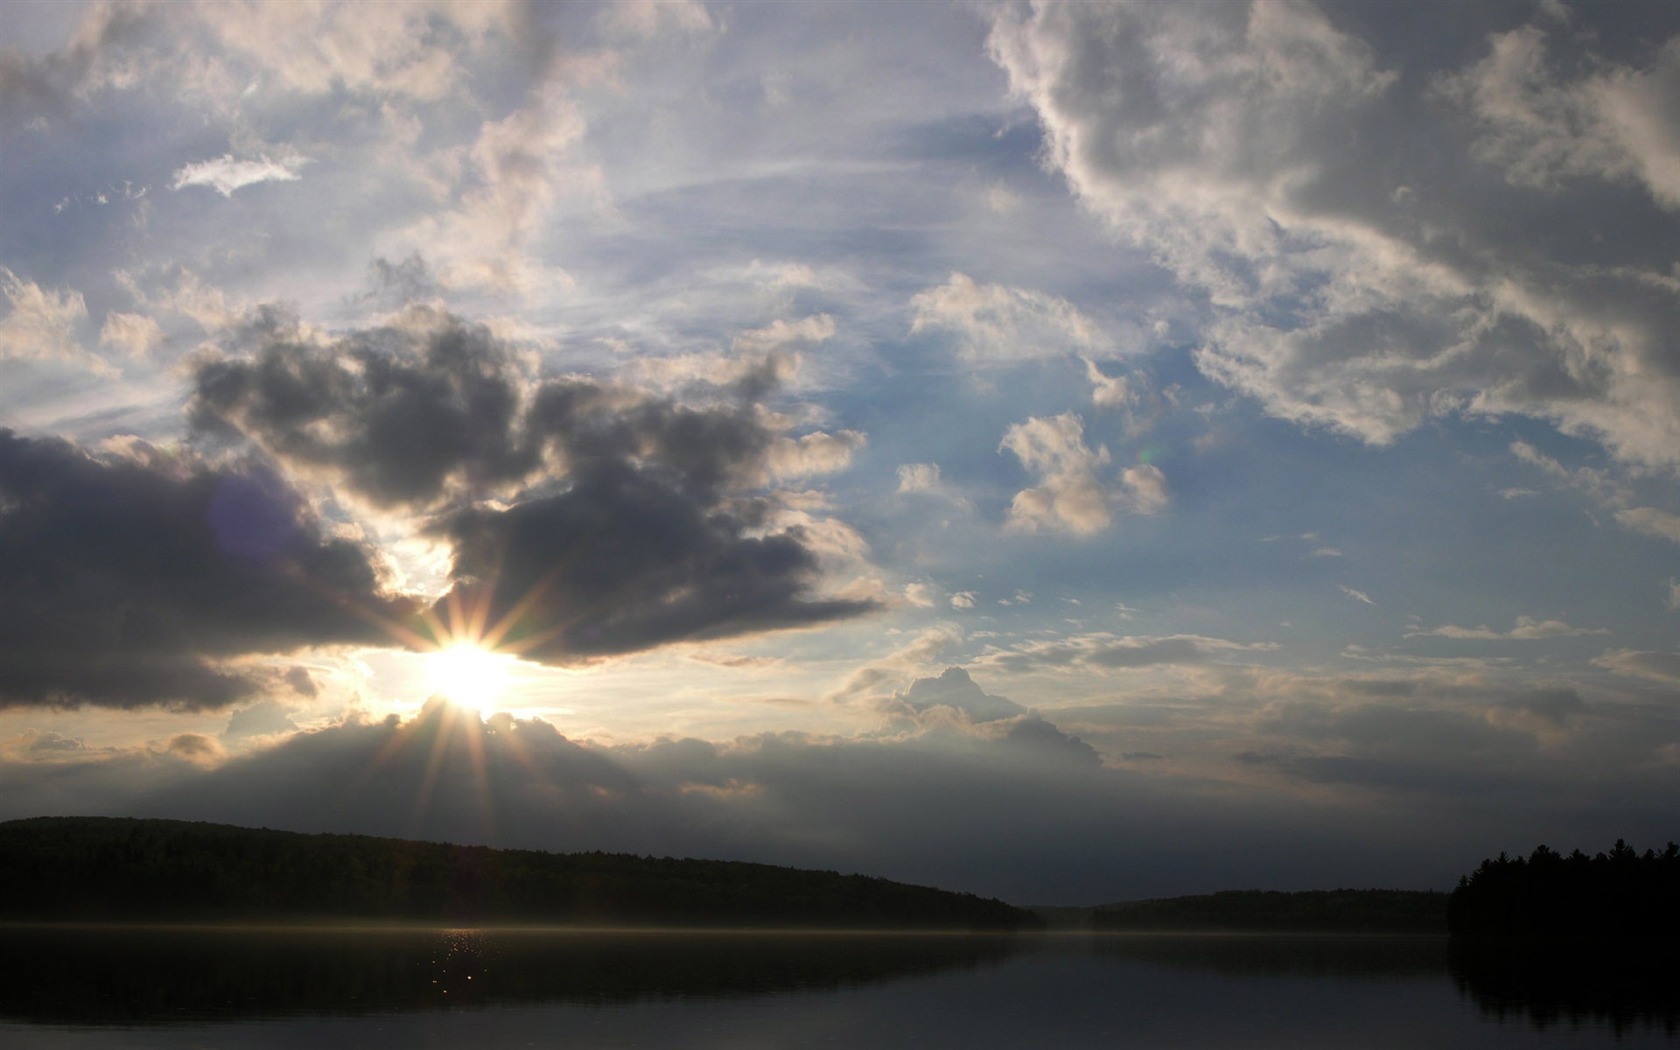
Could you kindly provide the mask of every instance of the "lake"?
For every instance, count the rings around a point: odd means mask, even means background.
[[[393,930],[109,930],[56,928],[0,930],[0,1044],[9,1050],[175,1048],[491,1047],[607,1048],[958,1047],[964,1048],[1495,1047],[1674,1046],[1680,1021],[1675,975],[1609,954],[1547,958],[1543,953],[1466,951],[1441,938],[1119,934],[975,935]]]

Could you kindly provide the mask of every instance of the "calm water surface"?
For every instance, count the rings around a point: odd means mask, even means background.
[[[1492,959],[1450,950],[1445,939],[1128,935],[975,936],[419,931],[112,931],[56,929],[0,931],[0,1045],[9,1049],[430,1047],[663,1048],[923,1047],[1002,1048],[1430,1047],[1435,1048],[1650,1047],[1680,1045],[1680,1008],[1672,977],[1595,960],[1566,975],[1552,962],[1534,970],[1532,953]]]

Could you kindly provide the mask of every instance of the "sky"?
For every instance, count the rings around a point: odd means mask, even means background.
[[[1680,839],[1680,8],[1662,4],[956,3],[23,3],[0,24],[0,819],[56,813],[155,816],[540,848],[702,856],[855,871],[1034,903],[1081,904],[1231,888],[1448,887],[1485,855]]]

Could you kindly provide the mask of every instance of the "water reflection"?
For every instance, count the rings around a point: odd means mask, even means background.
[[[1473,1000],[1485,1015],[1501,1021],[1524,1019],[1541,1030],[1564,1022],[1575,1028],[1591,1022],[1604,1024],[1619,1036],[1636,1027],[1662,1027],[1670,1037],[1680,1034],[1680,961],[1672,944],[1576,941],[1486,941],[1455,938],[1451,947],[1451,974],[1461,994]]]
[[[1445,936],[1409,935],[1383,936],[1318,935],[1113,933],[1095,935],[1092,944],[1097,955],[1174,968],[1199,970],[1235,976],[1368,977],[1440,977],[1447,972],[1448,940]]]
[[[1021,947],[1024,941],[1004,935],[634,932],[263,929],[56,929],[0,930],[0,1019],[38,1024],[142,1026],[292,1015],[332,1016],[538,1002],[605,1004],[654,999],[717,998],[868,985],[913,975],[994,965]]]

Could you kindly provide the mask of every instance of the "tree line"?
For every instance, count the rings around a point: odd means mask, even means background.
[[[192,922],[330,920],[444,923],[1010,930],[1037,926],[1037,917],[1000,901],[870,877],[749,863],[649,857],[596,852],[563,854],[422,842],[357,835],[305,834],[192,822],[114,818],[37,818],[0,824],[0,916],[13,920]]]
[[[1680,846],[1671,841],[1661,853],[1649,848],[1642,854],[1619,838],[1611,850],[1590,856],[1577,849],[1566,856],[1541,844],[1528,857],[1501,855],[1484,861],[1472,872],[1460,879],[1448,902],[1448,926],[1453,935],[1556,938],[1615,938],[1672,937],[1680,933]]]
[[[1094,908],[1090,924],[1097,930],[1355,932],[1440,932],[1445,928],[1446,894],[1424,891],[1338,889],[1294,892],[1243,890],[1192,896],[1126,902]]]

